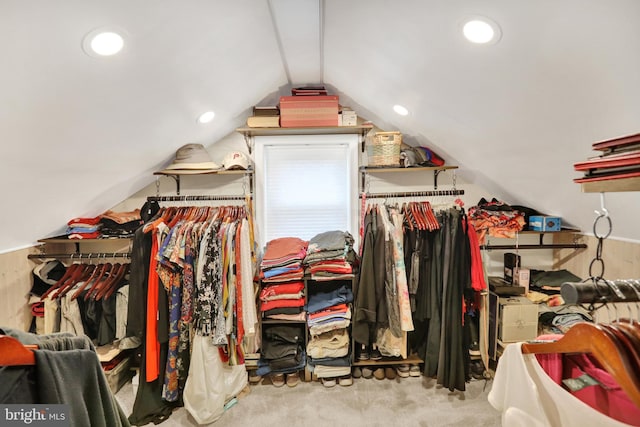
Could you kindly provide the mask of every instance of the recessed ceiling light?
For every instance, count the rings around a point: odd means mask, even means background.
[[[212,111],[208,111],[200,115],[197,119],[198,123],[205,124],[210,122],[214,119],[215,115],[216,114]]]
[[[495,43],[500,39],[501,35],[500,27],[494,22],[487,18],[481,17],[475,17],[466,21],[463,25],[462,31],[466,39],[477,44],[484,44]]]
[[[93,30],[84,37],[82,45],[84,52],[91,56],[96,57],[112,56],[120,52],[124,47],[124,41],[125,39],[123,31],[104,27]]]
[[[394,105],[393,110],[398,114],[404,116],[408,115],[409,113],[408,109],[401,105]]]

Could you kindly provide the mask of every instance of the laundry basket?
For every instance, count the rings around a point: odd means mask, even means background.
[[[400,166],[400,149],[402,140],[402,136],[400,132],[394,131],[392,132],[375,132],[372,138],[368,139],[367,144],[368,166],[372,167],[393,166]]]

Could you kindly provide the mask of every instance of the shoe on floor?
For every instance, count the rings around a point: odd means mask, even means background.
[[[363,345],[361,348],[360,352],[358,355],[358,359],[361,360],[369,360],[370,356],[370,354],[368,349],[369,348]]]
[[[248,379],[250,384],[255,384],[253,385],[260,383],[262,379],[262,376],[255,373],[255,371],[251,371],[250,370]]]
[[[341,386],[350,386],[353,384],[353,380],[351,375],[347,375],[338,378],[338,384]]]
[[[395,369],[391,367],[386,367],[385,370],[385,374],[386,378],[392,380],[396,378],[396,369]]]
[[[286,375],[286,382],[287,386],[291,387],[295,387],[299,382],[299,376],[297,372],[293,373],[291,373]]]
[[[364,367],[363,369],[362,367],[362,377],[366,379],[371,379],[373,376],[373,371],[372,369],[368,367]]]
[[[378,368],[374,370],[373,375],[376,379],[381,380],[385,379],[385,369],[383,368]]]
[[[321,378],[322,383],[324,387],[330,388],[335,386],[336,384],[336,378]]]
[[[283,374],[274,374],[272,375],[271,376],[271,381],[274,386],[278,387],[282,387],[285,383],[285,375]]]
[[[419,377],[422,375],[419,364],[418,366],[415,364],[410,366],[409,375],[412,377]]]
[[[398,376],[402,378],[406,378],[410,376],[410,366],[407,364],[402,364],[397,367],[397,372]]]
[[[376,348],[377,349],[373,349],[370,354],[370,359],[373,360],[381,360],[382,358],[382,356],[379,350]]]
[[[353,378],[359,378],[363,376],[362,373],[362,369],[359,367],[354,367],[352,373]]]

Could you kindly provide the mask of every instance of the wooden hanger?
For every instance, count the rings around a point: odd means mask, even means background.
[[[32,350],[33,348],[37,348],[37,346],[26,346],[16,339],[10,336],[4,335],[0,335],[0,366],[35,366],[35,356]]]
[[[56,290],[68,280],[74,273],[78,268],[84,267],[80,264],[74,263],[69,266],[65,271],[62,277],[44,293],[41,297],[41,301],[44,301],[48,295],[52,292]]]
[[[126,264],[120,264],[110,279],[95,296],[95,299],[98,300],[105,299],[112,295],[114,291],[118,288],[118,286],[124,277],[128,270],[129,264],[125,263]]]
[[[101,271],[105,268],[105,264],[98,264],[95,268],[91,274],[84,282],[76,291],[71,298],[72,301],[78,298],[81,294],[94,280],[98,280],[101,276]]]
[[[91,275],[95,269],[95,266],[91,264],[86,264],[83,268],[79,275],[74,275],[73,280],[70,280],[61,286],[54,296],[51,298],[60,298],[66,295],[76,284],[87,280]]]
[[[573,325],[559,341],[545,343],[522,343],[522,352],[529,354],[574,353],[591,353],[628,395],[633,402],[640,407],[640,378],[634,365],[626,350],[613,336],[598,325],[587,322],[583,322]]]

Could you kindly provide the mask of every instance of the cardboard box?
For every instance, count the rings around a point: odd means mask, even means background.
[[[513,284],[513,269],[520,266],[521,260],[520,256],[514,253],[504,253],[504,278],[509,284]]]
[[[527,295],[529,289],[530,279],[530,270],[527,268],[515,267],[513,271],[513,282],[514,286],[523,287],[524,289],[524,294]]]
[[[280,97],[280,127],[311,127],[338,126],[338,96],[333,95],[329,96],[284,96]]]
[[[510,297],[508,298],[499,298],[498,327],[497,335],[499,340],[503,342],[516,342],[532,340],[536,338],[538,334],[538,306],[530,301],[525,297]]]
[[[529,230],[536,231],[561,231],[561,218],[552,216],[537,216],[530,216],[529,221]]]
[[[343,109],[341,115],[340,113],[339,126],[356,126],[357,124],[357,116],[355,112],[355,111],[348,109]]]

